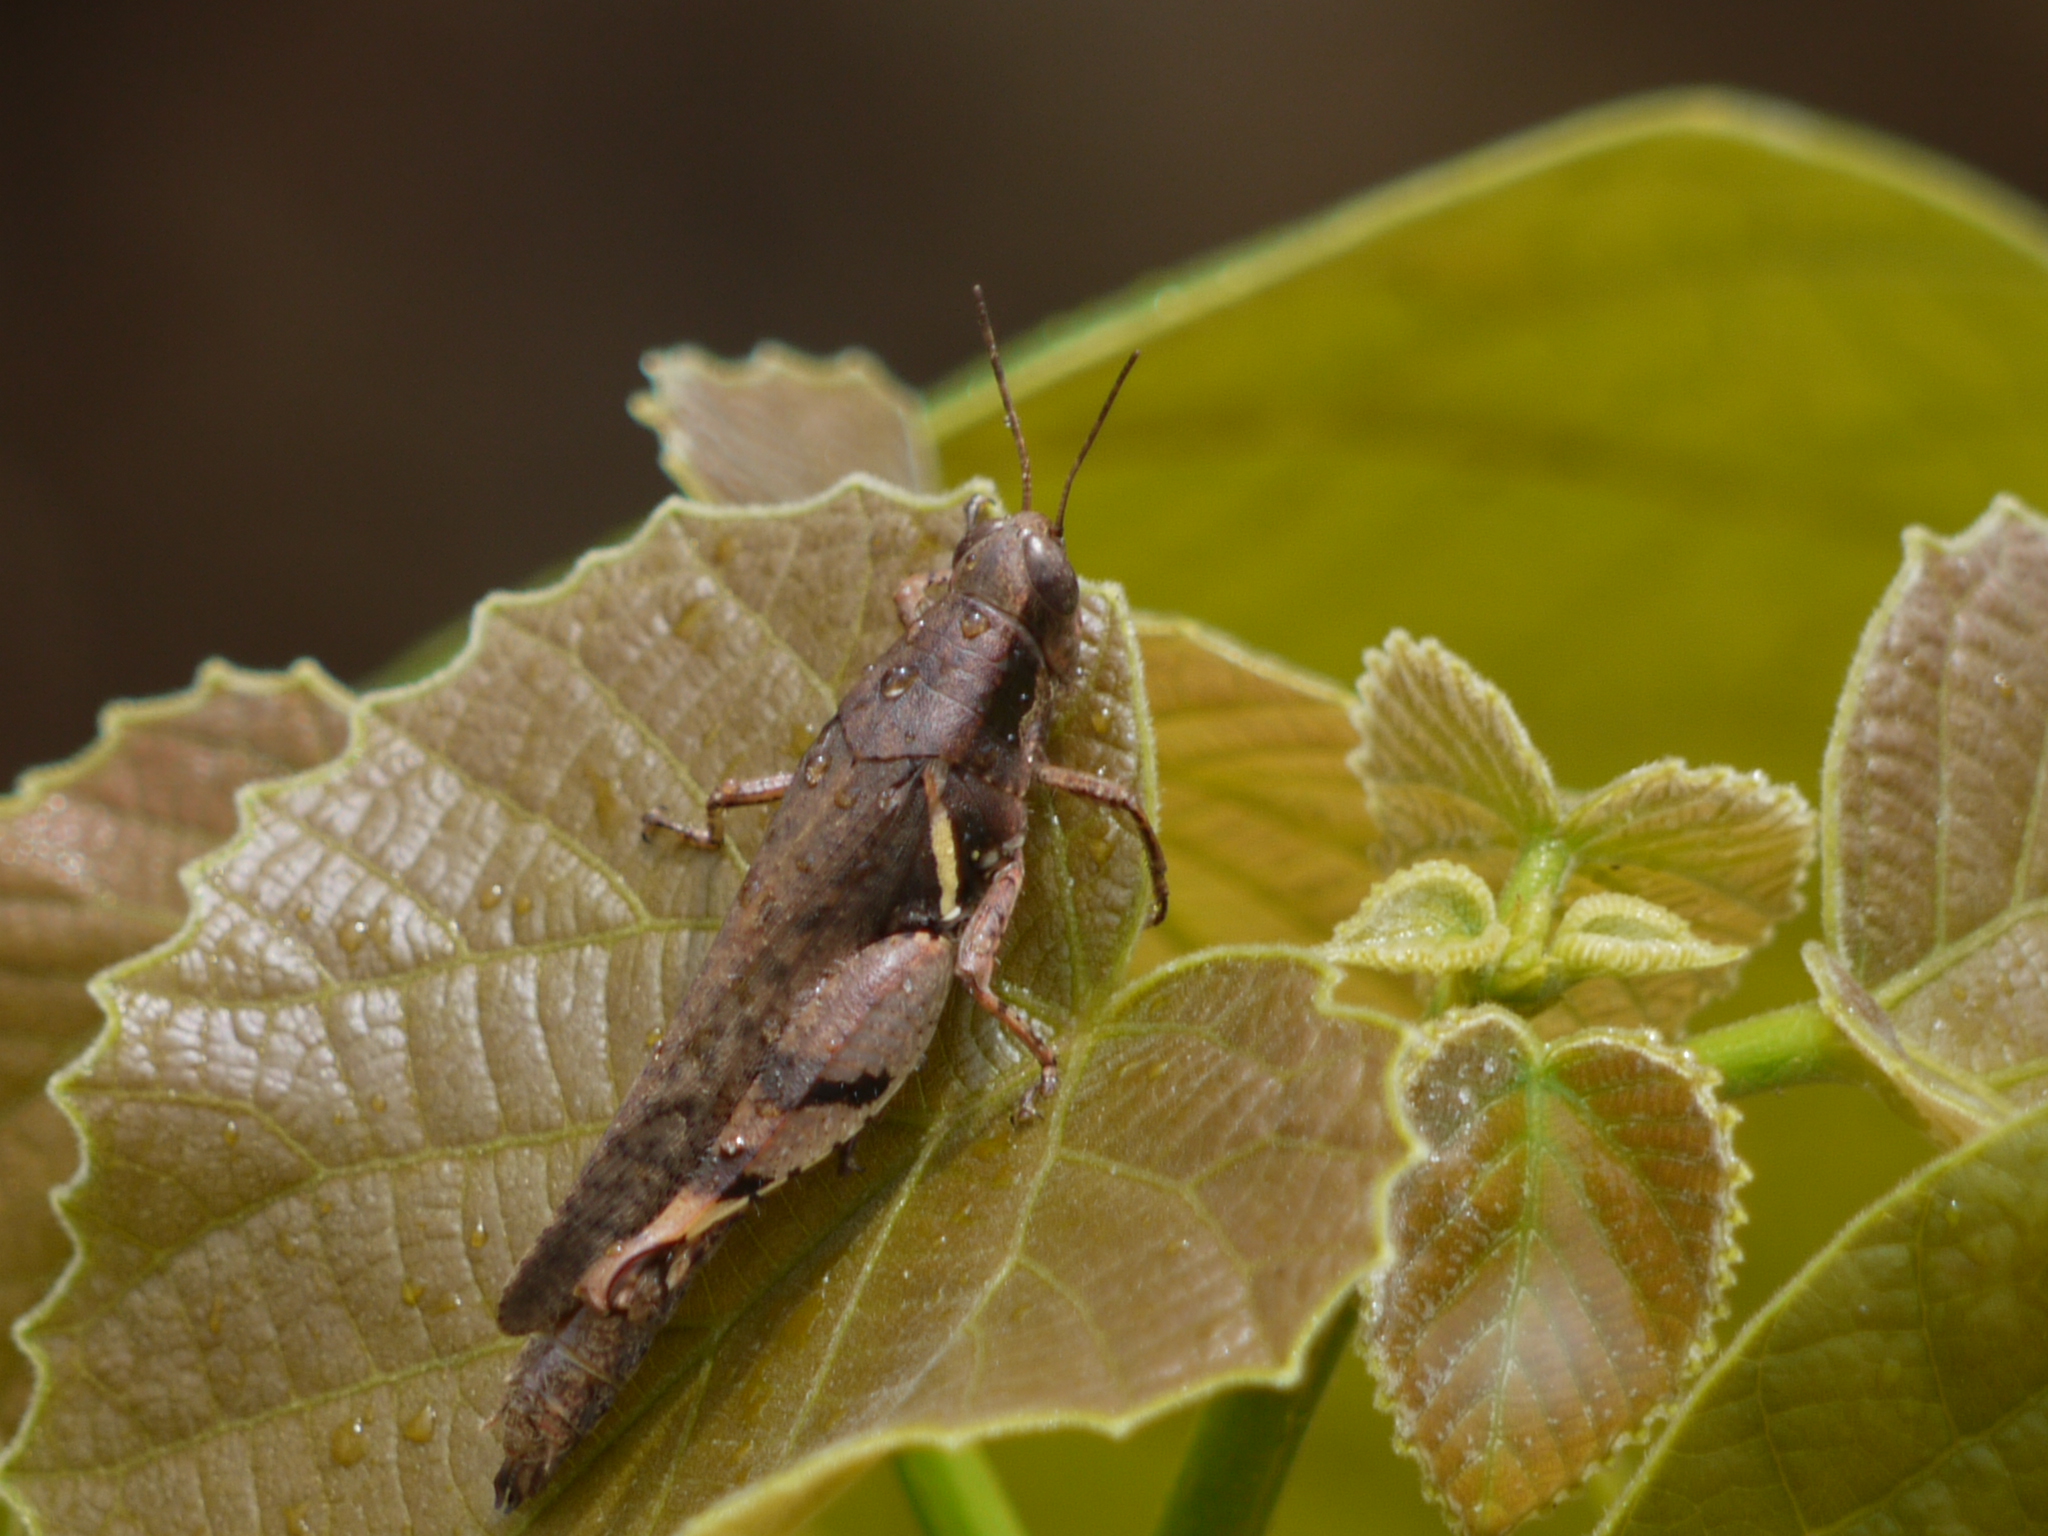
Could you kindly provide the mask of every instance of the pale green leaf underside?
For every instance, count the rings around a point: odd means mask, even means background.
[[[809,506],[766,513],[672,505],[623,551],[591,557],[559,592],[492,601],[460,666],[440,679],[365,701],[349,751],[335,768],[253,796],[248,827],[197,875],[192,919],[174,945],[101,983],[116,1024],[63,1091],[93,1150],[88,1174],[63,1201],[86,1263],[36,1317],[28,1339],[49,1373],[10,1486],[49,1526],[217,1533],[358,1528],[666,1532],[713,1506],[741,1522],[803,1506],[906,1437],[1062,1422],[1126,1423],[1225,1381],[1286,1371],[1299,1338],[1374,1256],[1376,1180],[1401,1151],[1378,1088],[1392,1033],[1318,1009],[1330,978],[1304,957],[1264,952],[1187,966],[1108,1006],[1149,901],[1141,850],[1120,820],[1083,801],[1035,800],[1027,886],[999,983],[1058,1029],[1071,1071],[1051,1125],[1018,1133],[1007,1119],[1031,1071],[991,1022],[967,1009],[863,1149],[865,1174],[802,1179],[724,1246],[638,1381],[555,1492],[508,1524],[489,1513],[497,1446],[485,1426],[515,1346],[491,1324],[496,1297],[668,1017],[766,819],[740,813],[725,857],[644,844],[642,807],[692,814],[710,784],[790,764],[858,670],[899,628],[891,595],[903,574],[942,562],[959,530],[959,497],[922,499],[858,478]],[[1051,754],[1151,791],[1146,719],[1133,635],[1114,590],[1086,591],[1082,683],[1064,697]]]
[[[1603,1531],[1613,1536],[1762,1536],[1827,1531],[1836,1536],[1890,1536],[1900,1532],[2016,1536],[2048,1527],[2048,1200],[2048,1110],[2036,1109],[1926,1169],[1857,1221],[1754,1319],[1699,1385]]]

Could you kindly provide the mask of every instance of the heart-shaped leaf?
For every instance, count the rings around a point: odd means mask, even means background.
[[[1709,1072],[1650,1034],[1592,1031],[1544,1045],[1516,1015],[1488,1006],[1447,1015],[1429,1025],[1398,1066],[1399,1100],[1426,1147],[1425,1159],[1396,1180],[1389,1207],[1393,1260],[1379,1284],[1368,1356],[1401,1437],[1437,1494],[1471,1532],[1500,1533],[1567,1492],[1667,1406],[1705,1358],[1733,1269],[1737,1188],[1746,1176],[1732,1145],[1733,1113],[1716,1102]]]
[[[1481,970],[1496,962],[1509,943],[1508,931],[1497,919],[1492,892],[1471,868],[1448,861],[1432,860],[1403,869],[1376,886],[1355,915],[1337,927],[1328,952],[1343,965],[1373,969],[1413,972],[1434,976]]]
[[[1830,946],[1891,1020],[1895,1043],[1871,1032],[1858,1009],[1838,1009],[1837,1022],[1951,1136],[1982,1127],[1950,1116],[1936,1102],[1954,1099],[1940,1081],[1958,1075],[1976,1083],[1978,1103],[2048,1101],[2048,982],[2035,956],[2048,932],[2048,843],[2039,836],[2048,771],[2048,519],[2004,498],[1967,532],[1949,541],[1910,530],[1905,563],[1866,629],[1842,697],[1823,776],[1823,927]]]
[[[16,793],[0,802],[0,1232],[0,1323],[9,1323],[48,1290],[71,1252],[47,1197],[76,1164],[76,1135],[43,1091],[51,1071],[84,1049],[101,1022],[101,1011],[85,989],[91,974],[171,936],[184,916],[187,896],[177,871],[234,831],[234,794],[243,784],[299,771],[333,757],[346,737],[346,693],[309,662],[281,674],[263,674],[209,662],[188,690],[158,700],[111,705],[102,715],[99,741],[75,760],[28,774]],[[9,1347],[0,1353],[0,1438],[11,1433],[29,1396],[29,1364]]]
[[[517,1344],[492,1327],[491,1307],[666,1020],[760,833],[743,811],[724,856],[647,846],[638,833],[643,806],[690,814],[710,784],[792,763],[857,670],[896,632],[895,585],[942,558],[960,531],[960,498],[920,498],[856,477],[811,505],[761,512],[673,504],[624,550],[589,557],[557,592],[488,603],[465,658],[443,678],[364,701],[350,751],[331,770],[249,797],[249,824],[197,877],[192,918],[175,944],[100,983],[115,1023],[62,1093],[88,1138],[89,1172],[64,1203],[86,1258],[26,1333],[48,1383],[8,1467],[9,1490],[53,1531],[113,1520],[141,1531],[673,1531],[689,1519],[754,1528],[812,1504],[860,1465],[903,1444],[1057,1423],[1122,1426],[1225,1383],[1284,1377],[1312,1327],[1376,1256],[1375,1190],[1405,1145],[1382,1100],[1394,1031],[1324,1004],[1335,975],[1298,952],[1242,951],[1185,962],[1115,991],[1150,902],[1143,851],[1123,820],[1090,803],[1037,796],[1026,857],[1031,876],[998,977],[1006,994],[1056,1027],[1068,1078],[1046,1124],[1019,1131],[1009,1117],[1034,1071],[988,1018],[959,1005],[924,1070],[862,1141],[860,1174],[820,1167],[779,1193],[711,1261],[620,1403],[545,1496],[506,1521],[490,1513],[498,1446],[485,1427]],[[1062,697],[1052,757],[1151,790],[1135,641],[1114,590],[1084,591],[1084,678]]]
[[[1750,1323],[1702,1380],[1602,1528],[1603,1536],[1793,1536],[1797,1533],[1969,1532],[1974,1536],[2019,1536],[2048,1525],[2048,1289],[2048,1108],[2037,1108],[1923,1170],[1841,1234]]]

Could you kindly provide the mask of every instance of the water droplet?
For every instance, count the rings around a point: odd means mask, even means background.
[[[230,1118],[224,1125],[222,1129],[222,1139],[227,1146],[232,1147],[238,1144],[240,1137],[240,1131],[238,1123]]]
[[[644,1037],[644,1043],[646,1048],[651,1051],[660,1045],[665,1035],[665,1030],[658,1026],[649,1030]]]
[[[451,1291],[441,1293],[434,1301],[432,1311],[441,1316],[461,1311],[465,1305],[465,1298]]]
[[[842,810],[850,809],[855,805],[857,798],[850,786],[843,785],[834,793],[834,804]]]
[[[989,630],[990,622],[987,615],[976,609],[970,609],[963,617],[960,628],[962,637],[969,640],[977,639]]]
[[[225,1307],[225,1297],[217,1294],[213,1299],[207,1319],[207,1326],[210,1333],[217,1338],[222,1333]]]
[[[749,1144],[745,1136],[736,1132],[721,1138],[718,1149],[721,1156],[732,1157],[743,1154],[748,1150]]]
[[[284,1513],[288,1536],[315,1536],[315,1529],[310,1520],[309,1507],[302,1504],[287,1507]]]
[[[493,883],[477,898],[480,909],[487,911],[495,909],[504,899],[505,893],[503,884]]]
[[[332,1214],[335,1208],[334,1202],[330,1199],[324,1197],[316,1201],[316,1212],[323,1216]]]
[[[430,1404],[422,1407],[404,1423],[401,1431],[407,1440],[416,1444],[428,1444],[433,1438],[438,1419],[438,1410]]]
[[[799,720],[790,726],[788,738],[788,749],[794,755],[802,755],[812,744],[817,734],[816,730]]]
[[[534,904],[531,896],[521,895],[514,900],[514,911],[516,915],[525,916],[532,912]]]
[[[372,1095],[369,1102],[369,1107],[373,1113],[382,1114],[387,1110],[387,1102],[384,1095],[378,1093]]]
[[[369,933],[369,925],[366,920],[356,919],[341,926],[336,933],[337,944],[347,953],[354,954],[361,949]]]
[[[296,908],[295,916],[300,923],[310,922],[313,916],[313,910],[310,905],[301,905]]]
[[[739,551],[739,540],[735,534],[727,533],[719,539],[713,549],[712,556],[715,563],[722,565],[729,563]]]
[[[349,1117],[346,1110],[337,1108],[332,1114],[331,1119],[334,1126],[341,1126],[347,1124]]]
[[[829,769],[829,755],[820,751],[806,761],[803,770],[803,779],[808,786],[815,787],[822,781]]]
[[[475,1250],[479,1250],[485,1247],[488,1241],[488,1229],[480,1219],[473,1223],[468,1235],[468,1245]]]
[[[330,1449],[334,1462],[341,1467],[352,1467],[360,1463],[367,1454],[367,1418],[359,1416],[336,1427],[331,1436]]]
[[[279,1253],[286,1258],[295,1258],[299,1252],[299,1245],[295,1235],[287,1231],[278,1233],[276,1244]]]
[[[888,669],[879,685],[882,698],[893,700],[901,697],[909,690],[917,676],[916,669],[908,664],[898,664]]]
[[[401,1285],[401,1299],[407,1307],[418,1307],[425,1293],[425,1287],[415,1280],[407,1279]]]
[[[1111,739],[1116,733],[1116,714],[1111,704],[1105,701],[1097,704],[1091,714],[1090,725],[1093,732],[1098,738]]]

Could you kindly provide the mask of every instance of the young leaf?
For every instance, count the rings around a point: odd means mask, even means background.
[[[1328,951],[1341,964],[1371,969],[1413,972],[1434,976],[1484,969],[1498,959],[1509,943],[1508,931],[1498,922],[1491,890],[1473,871],[1459,864],[1438,860],[1412,865],[1377,885],[1354,916],[1337,927]]]
[[[1382,647],[1367,652],[1353,717],[1361,742],[1349,763],[1366,786],[1367,803],[1385,838],[1382,861],[1391,869],[1434,854],[1462,853],[1497,889],[1528,839],[1553,830],[1563,811],[1549,768],[1504,694],[1434,639],[1417,640],[1396,629]]]
[[[921,401],[870,355],[853,350],[820,360],[769,342],[739,362],[727,362],[691,345],[645,354],[641,366],[652,387],[631,397],[629,411],[660,438],[662,468],[689,497],[703,501],[751,506],[790,502],[815,497],[847,474],[862,472],[917,493],[940,489],[936,450],[924,421]]]
[[[243,784],[300,771],[333,757],[346,737],[346,693],[310,662],[280,674],[251,673],[216,662],[203,666],[191,689],[161,699],[108,706],[95,745],[70,762],[33,772],[0,805],[0,1232],[0,1324],[9,1324],[49,1288],[71,1252],[47,1198],[76,1162],[76,1135],[43,1091],[50,1073],[83,1049],[102,1019],[85,986],[91,974],[171,936],[186,912],[178,870],[228,837],[235,825],[234,795]],[[29,1364],[10,1347],[0,1351],[0,1438],[11,1434],[29,1397]]]
[[[1403,1443],[1457,1519],[1479,1536],[1502,1531],[1569,1491],[1666,1406],[1706,1357],[1734,1264],[1735,1191],[1746,1175],[1732,1147],[1733,1112],[1716,1102],[1710,1072],[1649,1034],[1594,1031],[1544,1045],[1516,1015],[1490,1005],[1435,1020],[1399,1062],[1400,1104],[1427,1148],[1424,1160],[1397,1179],[1390,1202],[1391,1264],[1379,1283],[1368,1356]]]
[[[1931,1090],[1917,1078],[1961,1076],[2020,1105],[2048,1101],[2048,984],[2035,957],[2048,932],[2048,840],[2042,837],[2044,785],[2048,785],[2048,520],[2003,497],[1970,530],[1951,540],[1910,529],[1904,566],[1868,624],[1845,686],[1824,766],[1822,923],[1829,945],[1890,1018],[1899,1049],[1874,1051],[1873,1060],[1913,1098]],[[1862,1044],[1868,1039],[1845,1014],[1844,1027]],[[1963,1128],[1936,1114],[1950,1135]]]
[[[55,1530],[118,1515],[143,1532],[385,1529],[584,1532],[754,1526],[814,1503],[863,1463],[905,1445],[1060,1423],[1122,1426],[1225,1383],[1284,1378],[1313,1328],[1377,1254],[1376,1189],[1405,1146],[1382,1094],[1394,1031],[1323,1006],[1335,975],[1300,953],[1250,950],[1188,961],[1115,992],[1151,899],[1141,847],[1124,820],[1087,801],[1037,796],[1025,855],[1031,874],[998,984],[1057,1030],[1067,1078],[1045,1124],[1019,1131],[1009,1118],[1035,1069],[985,1015],[957,1004],[924,1071],[862,1140],[858,1174],[821,1166],[779,1193],[710,1262],[624,1397],[544,1497],[505,1521],[490,1513],[498,1446],[485,1426],[516,1348],[490,1321],[493,1304],[665,1022],[766,821],[738,813],[723,855],[646,844],[642,807],[690,814],[710,784],[792,763],[856,672],[898,631],[893,589],[958,537],[960,498],[918,498],[858,476],[808,506],[748,512],[675,503],[624,549],[587,558],[559,590],[487,603],[465,658],[443,678],[364,701],[350,751],[330,770],[248,797],[248,825],[197,877],[193,916],[174,945],[100,984],[115,1023],[63,1092],[89,1143],[89,1170],[64,1203],[85,1260],[27,1331],[47,1383],[8,1468],[9,1490]],[[1114,590],[1084,589],[1083,678],[1061,701],[1051,756],[1152,791],[1135,643]]]
[[[1574,900],[1560,918],[1552,947],[1553,959],[1568,972],[1633,976],[1695,971],[1735,963],[1746,952],[1739,946],[1710,944],[1697,938],[1685,920],[1669,909],[1643,899],[1614,892],[1603,892]]]
[[[2048,1292],[2048,1109],[2036,1108],[1923,1170],[1847,1229],[1752,1321],[1700,1382],[1602,1528],[1603,1536],[1787,1536],[1810,1532],[1954,1531],[1993,1536],[2039,1531],[2048,1519]]]

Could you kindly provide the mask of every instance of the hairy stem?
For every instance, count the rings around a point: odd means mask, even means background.
[[[1762,1013],[1688,1038],[1685,1043],[1698,1058],[1717,1069],[1722,1076],[1721,1095],[1730,1098],[1807,1082],[1860,1080],[1867,1070],[1860,1056],[1815,1001]]]
[[[1256,1536],[1265,1529],[1307,1426],[1357,1323],[1357,1304],[1354,1297],[1332,1316],[1311,1345],[1298,1382],[1289,1389],[1246,1388],[1219,1398],[1204,1412],[1155,1536]]]
[[[902,1452],[896,1458],[897,1471],[909,1500],[927,1536],[1025,1536],[1025,1528],[984,1450],[977,1445],[954,1451],[919,1446]]]

